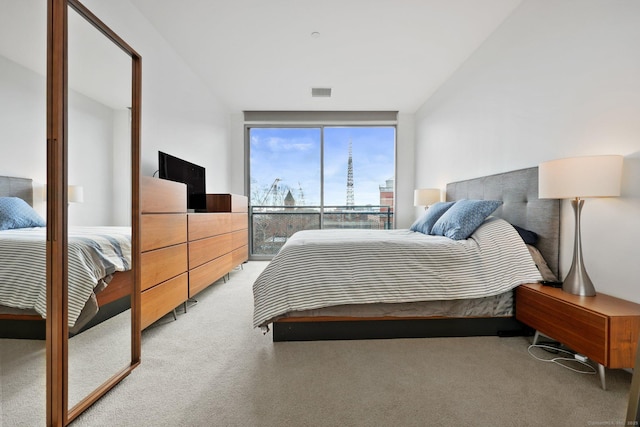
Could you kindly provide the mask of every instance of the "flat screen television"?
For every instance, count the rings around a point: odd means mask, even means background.
[[[159,178],[187,184],[187,208],[194,210],[206,210],[205,168],[160,151],[158,152],[159,168]]]

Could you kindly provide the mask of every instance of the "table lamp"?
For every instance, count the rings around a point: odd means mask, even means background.
[[[596,292],[592,282],[585,268],[582,255],[580,227],[580,216],[584,202],[583,198],[600,197],[615,197],[620,195],[623,156],[615,155],[600,155],[560,159],[546,162],[539,164],[539,198],[560,199],[572,199],[571,203],[574,211],[575,221],[574,248],[572,264],[562,286],[563,291],[576,295],[587,296],[595,296]]]
[[[414,190],[414,206],[424,206],[426,210],[426,208],[431,205],[441,200],[441,193],[440,189],[434,188],[428,188],[426,189],[418,189]]]
[[[69,185],[68,188],[68,202],[71,203],[83,203],[84,199],[84,197],[83,186],[77,185]]]

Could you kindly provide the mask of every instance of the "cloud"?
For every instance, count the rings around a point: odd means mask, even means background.
[[[294,151],[307,151],[318,148],[318,143],[313,141],[302,139],[287,139],[275,137],[271,137],[262,142],[273,152]]]

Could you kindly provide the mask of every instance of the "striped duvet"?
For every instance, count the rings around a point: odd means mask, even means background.
[[[521,284],[539,281],[541,277],[523,241],[513,227],[502,219],[490,217],[473,234],[469,239],[456,241],[442,236],[430,236],[407,230],[323,230],[301,231],[294,234],[253,284],[254,302],[254,327],[264,327],[285,313],[348,304],[393,303],[475,298],[497,295],[510,290]]]
[[[68,325],[73,328],[82,309],[100,280],[118,271],[130,270],[131,261],[131,240],[129,227],[72,227],[69,231],[68,245],[69,281]],[[44,318],[46,317],[46,228],[42,227],[0,231],[0,305],[23,309],[33,309]]]

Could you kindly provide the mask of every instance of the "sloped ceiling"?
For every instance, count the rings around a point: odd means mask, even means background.
[[[132,2],[222,102],[233,112],[248,110],[394,110],[407,113],[414,113],[462,63],[470,56],[519,4],[520,0],[229,0],[132,0]],[[312,98],[311,87],[331,87],[331,98]]]

